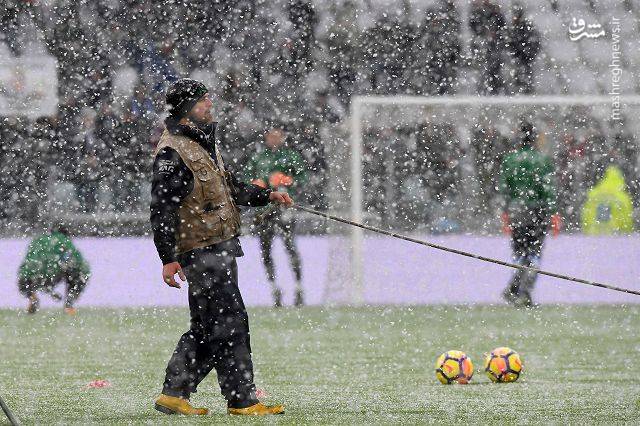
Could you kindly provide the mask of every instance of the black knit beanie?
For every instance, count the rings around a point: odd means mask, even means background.
[[[166,102],[168,106],[168,111],[170,116],[175,119],[178,120],[184,117],[202,97],[208,93],[208,90],[204,84],[195,80],[187,78],[183,78],[176,81],[169,87],[166,93]]]

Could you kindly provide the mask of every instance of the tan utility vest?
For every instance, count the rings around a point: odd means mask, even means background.
[[[202,248],[228,240],[239,235],[240,231],[240,215],[232,196],[230,184],[229,174],[225,169],[221,155],[216,147],[217,164],[203,147],[196,141],[185,136],[171,134],[166,128],[156,148],[156,154],[165,147],[169,147],[175,150],[193,174],[193,189],[189,195],[183,199],[178,211],[179,223],[176,233],[177,246],[175,251],[179,254],[198,248]]]

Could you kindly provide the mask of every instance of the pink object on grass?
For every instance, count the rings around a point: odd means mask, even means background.
[[[111,387],[111,383],[109,381],[100,379],[101,380],[94,380],[90,382],[82,388],[85,389],[100,388]]]

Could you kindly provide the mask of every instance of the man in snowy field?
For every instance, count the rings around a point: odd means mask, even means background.
[[[38,311],[39,305],[38,291],[45,292],[57,300],[63,299],[55,290],[56,285],[62,281],[66,282],[66,296],[64,298],[64,312],[73,316],[76,312],[74,304],[85,287],[90,276],[90,270],[89,266],[71,240],[65,227],[60,226],[47,233],[35,238],[28,247],[26,256],[19,268],[18,277],[18,283],[19,291],[30,300],[27,311],[32,314]]]
[[[266,126],[265,143],[266,148],[252,157],[246,166],[245,175],[254,184],[260,187],[290,193],[299,189],[306,179],[306,173],[307,167],[301,155],[292,148],[285,146],[285,130],[283,125],[279,123],[270,123]],[[262,258],[271,288],[275,307],[282,307],[282,292],[276,283],[275,267],[272,255],[272,248],[274,239],[277,234],[281,234],[295,276],[296,282],[294,301],[295,307],[304,305],[302,282],[302,270],[300,258],[295,242],[295,221],[293,217],[285,212],[277,210],[270,214],[257,226]]]
[[[159,142],[153,167],[151,218],[155,244],[163,265],[162,278],[168,286],[181,288],[174,275],[187,282],[191,322],[190,329],[182,335],[168,364],[162,392],[154,404],[157,410],[167,414],[206,415],[209,409],[192,407],[188,399],[201,381],[215,368],[222,394],[227,401],[227,413],[238,415],[264,415],[285,413],[282,405],[267,406],[258,401],[254,382],[247,312],[238,287],[236,257],[244,256],[238,237],[240,230],[240,218],[237,205],[262,206],[272,202],[288,206],[294,203],[287,194],[240,182],[227,170],[214,138],[216,125],[211,114],[212,104],[206,86],[190,78],[175,81],[165,94],[170,114],[165,121],[166,128]]]
[[[560,218],[556,211],[556,203],[554,176],[554,167],[551,159],[537,150],[537,131],[531,123],[523,121],[520,127],[519,145],[516,151],[506,156],[501,166],[500,179],[500,189],[505,198],[506,204],[502,217],[506,229],[511,232],[512,240],[513,257],[516,263],[523,266],[538,268],[543,244],[550,222],[555,236],[560,230]],[[504,300],[517,307],[533,307],[531,292],[537,278],[537,273],[524,270],[517,270],[503,293]]]

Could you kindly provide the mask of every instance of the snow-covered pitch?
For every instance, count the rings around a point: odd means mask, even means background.
[[[435,307],[313,308],[275,310],[263,308],[250,309],[251,335],[257,386],[267,394],[266,400],[286,403],[286,414],[271,421],[288,424],[424,424],[428,423],[501,424],[565,424],[630,423],[636,421],[640,388],[637,378],[636,356],[640,326],[640,308],[636,306],[545,306],[536,310],[516,310],[503,306],[467,307],[445,306]],[[153,409],[153,400],[161,389],[165,365],[177,338],[187,327],[187,313],[181,309],[148,309],[142,310],[82,309],[73,319],[56,310],[45,310],[31,317],[14,310],[0,310],[0,352],[0,392],[23,424],[195,424],[230,422],[214,374],[206,379],[191,400],[212,410],[210,418],[196,420],[164,416]],[[508,345],[520,354],[526,367],[517,383],[493,384],[481,371],[483,354],[500,345]],[[435,379],[434,364],[438,355],[448,349],[463,349],[473,360],[477,371],[469,385],[442,385]],[[94,380],[106,380],[112,386],[93,388],[86,386]]]

